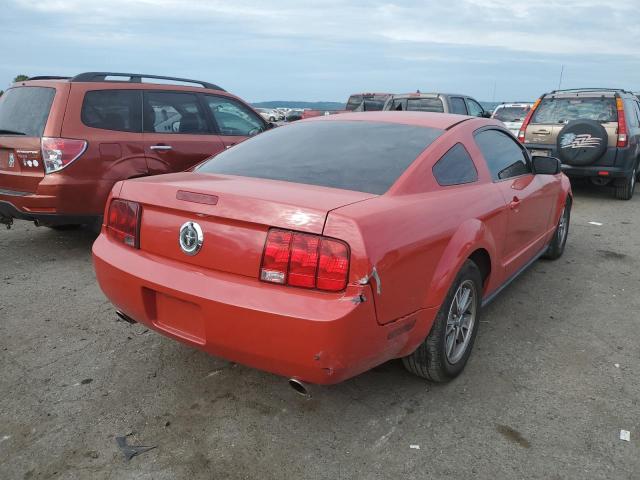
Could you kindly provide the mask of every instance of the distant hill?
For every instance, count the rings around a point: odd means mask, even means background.
[[[253,106],[257,108],[274,108],[278,107],[283,108],[307,109],[322,110],[343,110],[345,107],[345,103],[321,101],[321,102],[291,101],[267,101],[261,102],[252,103]]]

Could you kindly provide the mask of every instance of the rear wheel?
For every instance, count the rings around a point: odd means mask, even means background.
[[[482,279],[480,271],[473,261],[467,260],[458,274],[437,315],[430,333],[422,344],[410,355],[402,359],[406,369],[416,375],[434,382],[443,382],[451,380],[461,373],[469,358],[478,328],[481,303]]]
[[[568,235],[570,221],[571,201],[570,197],[567,197],[564,208],[561,215],[554,235],[543,257],[547,259],[555,260],[563,255]]]
[[[634,168],[630,176],[623,179],[618,180],[615,186],[615,195],[617,199],[624,200],[630,200],[633,196],[635,188],[637,176],[637,167]]]

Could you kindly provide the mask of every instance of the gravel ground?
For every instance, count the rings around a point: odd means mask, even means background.
[[[556,262],[539,261],[485,310],[473,355],[463,375],[448,385],[431,385],[409,375],[396,360],[337,386],[316,388],[310,401],[295,394],[281,378],[214,358],[137,326],[120,321],[96,284],[89,253],[93,237],[87,230],[55,231],[22,222],[0,236],[0,479],[286,479],[495,478],[584,479],[640,479],[640,399],[639,195],[629,202],[614,201],[607,192],[577,186],[566,254]],[[158,446],[126,462],[114,438],[126,435],[130,444]],[[631,432],[631,442],[619,440],[621,428]]]

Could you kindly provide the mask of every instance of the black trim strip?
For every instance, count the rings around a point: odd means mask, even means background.
[[[486,307],[490,303],[508,286],[518,277],[542,256],[548,249],[548,245],[546,245],[536,254],[522,267],[516,272],[507,279],[503,284],[492,293],[483,299],[482,304],[482,308]]]

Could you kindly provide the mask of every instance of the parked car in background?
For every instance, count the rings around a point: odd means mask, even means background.
[[[556,158],[530,157],[527,151],[498,121],[454,115],[406,112],[367,112],[325,116],[273,129],[215,157],[190,172],[125,181],[117,184],[106,207],[104,229],[92,248],[98,283],[124,319],[140,322],[165,335],[223,358],[288,377],[293,387],[304,392],[303,382],[335,384],[391,359],[401,357],[408,371],[433,381],[446,381],[460,374],[468,359],[477,333],[481,308],[539,256],[557,258],[563,253],[569,226],[572,192]]]
[[[308,109],[304,110],[302,117],[303,119],[326,115],[330,115],[352,111],[358,112],[367,111],[378,111],[382,110],[386,100],[392,95],[388,93],[359,93],[357,94],[352,94],[348,99],[344,110],[318,110]]]
[[[523,123],[533,104],[529,103],[504,103],[497,106],[493,112],[491,117],[504,123],[508,130],[517,137]]]
[[[262,117],[264,119],[269,122],[275,122],[279,120],[280,116],[279,112],[275,110],[271,109],[259,108],[255,108],[255,109]]]
[[[561,159],[563,172],[570,177],[588,178],[596,185],[613,185],[617,199],[628,200],[632,198],[639,173],[640,147],[640,105],[638,99],[633,93],[619,89],[584,88],[582,89],[558,90],[542,95],[525,120],[518,136],[519,140],[535,155],[548,155]]]
[[[389,111],[413,111],[443,113],[450,113],[489,118],[491,114],[485,111],[478,101],[466,95],[456,94],[434,93],[422,93],[418,91],[414,93],[400,94],[391,95],[386,101],[382,110]]]
[[[207,82],[149,75],[91,72],[70,78],[38,77],[14,84],[0,99],[0,222],[10,226],[14,219],[30,220],[46,226],[100,223],[105,201],[114,184],[123,179],[181,171],[191,168],[203,160],[269,128],[268,124],[245,102],[217,86]],[[170,82],[180,82],[194,86],[175,85]],[[162,83],[145,83],[147,79]]]
[[[353,94],[348,98],[345,109],[347,111],[378,111],[382,110],[386,100],[392,95],[388,93],[360,93],[356,94]]]
[[[285,121],[287,122],[291,122],[296,121],[302,119],[303,111],[304,110],[298,109],[293,109],[287,113],[285,117]]]

